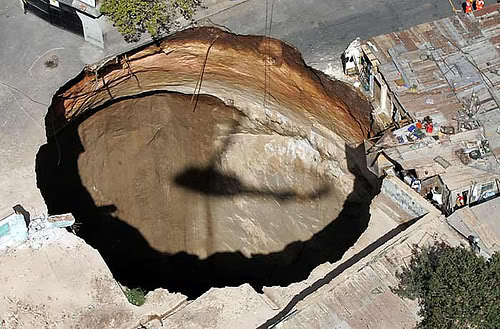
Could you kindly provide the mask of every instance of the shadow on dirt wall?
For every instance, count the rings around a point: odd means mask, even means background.
[[[335,218],[321,231],[305,242],[298,241],[289,244],[281,251],[268,254],[257,254],[248,259],[240,252],[227,252],[214,254],[202,260],[196,256],[182,252],[174,254],[161,253],[151,247],[139,231],[113,214],[116,209],[115,205],[97,206],[80,179],[77,161],[79,156],[84,150],[77,131],[79,122],[75,122],[64,129],[59,135],[57,142],[52,138],[40,148],[36,160],[37,184],[46,202],[50,214],[73,213],[76,219],[81,224],[77,234],[99,251],[115,277],[119,282],[129,287],[141,287],[149,291],[159,287],[185,294],[190,298],[198,297],[212,287],[237,286],[247,282],[260,292],[263,286],[284,286],[306,279],[313,269],[324,262],[336,262],[351,247],[367,227],[370,218],[369,207],[372,198],[378,191],[378,187],[366,188],[370,185],[360,173],[366,169],[358,164],[364,152],[362,146],[355,148],[346,147],[349,168],[357,177],[354,183],[354,190],[347,198],[339,215]],[[182,185],[191,182],[187,177],[191,168],[187,168],[171,183]],[[211,189],[203,184],[199,193],[207,193]],[[205,168],[208,173],[214,168]],[[192,189],[198,187],[186,186]],[[292,197],[288,202],[294,202]]]

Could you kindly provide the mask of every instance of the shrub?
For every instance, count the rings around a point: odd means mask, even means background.
[[[125,292],[127,299],[130,303],[134,305],[139,306],[143,305],[145,302],[145,292],[143,289],[139,288],[135,288],[131,289],[127,288]]]
[[[190,19],[196,10],[201,4],[201,0],[104,0],[100,8],[100,12],[111,19],[114,25],[123,36],[127,42],[131,42],[138,41],[143,33],[147,32],[154,38],[158,37],[162,32],[169,32],[175,24],[175,19],[180,15],[184,16],[186,19]]]

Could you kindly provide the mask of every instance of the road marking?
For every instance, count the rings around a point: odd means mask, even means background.
[[[30,76],[34,77],[33,76],[31,71],[33,67],[36,63],[37,63],[39,59],[50,52],[58,50],[64,50],[64,48],[63,47],[59,47],[57,48],[53,48],[48,50],[41,55],[37,57],[35,61],[33,62],[28,71],[29,71]]]

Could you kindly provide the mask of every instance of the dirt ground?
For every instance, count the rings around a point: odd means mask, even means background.
[[[228,193],[231,182],[216,171],[217,143],[224,143],[233,126],[237,126],[238,112],[212,99],[204,99],[193,113],[190,96],[172,95],[151,96],[118,102],[90,117],[77,128],[84,151],[78,159],[78,168],[83,185],[89,192],[97,206],[113,205],[116,209],[114,216],[137,229],[151,247],[161,252],[175,253],[183,251],[205,257],[210,253],[213,242],[211,216],[206,199],[214,195]]]
[[[52,229],[52,230],[33,235],[24,245],[15,250],[0,256],[0,297],[0,322],[4,320],[2,328],[14,329],[39,328],[118,328],[132,320],[134,308],[129,304],[97,251],[91,248],[82,240],[62,229]]]
[[[169,94],[150,96],[118,102],[90,117],[79,126],[78,131],[84,151],[78,159],[80,178],[97,206],[115,205],[114,215],[138,230],[153,249],[171,254],[185,252],[205,258],[215,252],[242,251],[249,250],[247,254],[278,251],[297,238],[306,239],[315,229],[320,230],[336,213],[325,214],[317,211],[321,195],[320,174],[304,166],[300,159],[286,153],[289,147],[279,154],[285,140],[271,133],[254,131],[247,133],[248,128],[239,123],[245,119],[238,111],[213,98],[203,97],[193,113],[191,96]],[[303,210],[301,217],[310,232],[285,234],[271,234],[265,232],[266,221],[279,217],[295,221],[287,212],[297,212]],[[338,210],[345,196],[339,195],[336,204]],[[256,231],[245,241],[245,232],[252,229]],[[316,222],[316,228],[307,225],[307,219]],[[253,218],[253,227],[244,224]],[[282,244],[265,243],[268,239]],[[336,201],[333,193],[327,200]],[[255,243],[254,239],[262,239],[263,243]],[[326,210],[335,210],[323,204]],[[258,218],[262,208],[266,211]],[[269,202],[278,206],[268,206]],[[234,240],[235,235],[241,238]]]

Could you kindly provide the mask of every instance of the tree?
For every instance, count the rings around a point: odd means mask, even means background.
[[[422,318],[417,328],[443,328],[448,329],[457,328],[500,328],[500,253],[495,253],[491,259],[487,260],[468,248],[462,247],[451,247],[443,243],[439,243],[432,246],[414,250],[409,266],[396,274],[400,284],[392,291],[404,298],[417,299],[420,307],[419,314]]]
[[[176,24],[175,19],[181,15],[190,20],[195,11],[201,4],[201,0],[103,0],[100,10],[101,13],[109,17],[115,26],[127,42],[131,42],[138,41],[143,33],[148,32],[153,38],[157,37],[163,32],[168,32]]]

